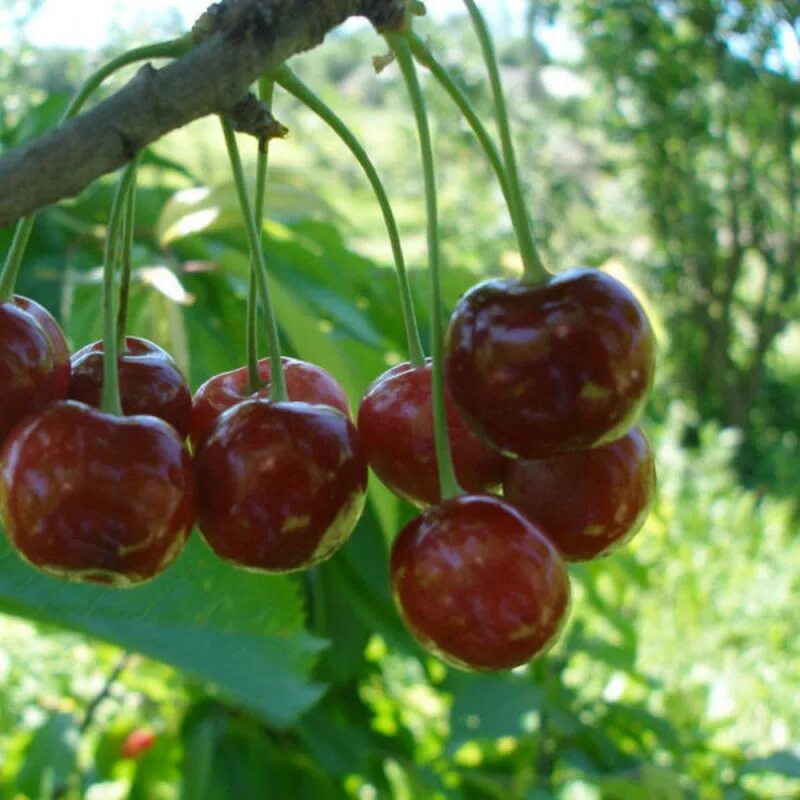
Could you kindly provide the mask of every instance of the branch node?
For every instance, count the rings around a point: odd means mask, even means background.
[[[275,118],[269,108],[253,94],[249,94],[227,113],[236,131],[254,136],[259,141],[259,148],[263,151],[267,142],[276,138],[285,138],[289,132],[287,128]]]

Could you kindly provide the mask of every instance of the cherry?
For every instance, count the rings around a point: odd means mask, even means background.
[[[11,540],[26,560],[49,574],[75,581],[85,581],[125,587],[147,580],[162,572],[179,554],[191,530],[194,516],[194,493],[191,457],[172,427],[152,416],[117,417],[67,399],[53,404],[15,429],[7,440],[0,459],[0,512]]]
[[[67,396],[70,377],[70,351],[61,327],[49,311],[34,300],[16,294],[13,299],[14,304],[32,316],[42,327],[49,338],[54,354],[57,377],[57,392],[60,399]]]
[[[370,465],[380,479],[398,495],[419,506],[431,505],[441,500],[435,445],[432,400],[432,381],[431,362],[428,358],[424,367],[414,367],[410,362],[397,365],[379,377],[368,389],[359,407],[358,418],[359,437]],[[503,481],[506,459],[473,433],[456,408],[450,396],[446,392],[446,406],[448,422],[448,433],[458,482],[469,492],[478,493],[497,486]]]
[[[270,391],[271,359],[265,358],[258,363],[260,377],[264,384],[257,393],[249,393],[248,388],[249,376],[247,366],[214,376],[204,383],[195,393],[191,413],[190,439],[195,450],[201,444],[222,412],[247,399],[258,397],[267,399]],[[323,368],[307,362],[283,356],[281,362],[289,400],[331,406],[349,416],[349,404],[346,394],[333,376]]]
[[[133,759],[137,759],[153,747],[157,739],[156,735],[151,731],[144,729],[134,729],[129,733],[120,746],[120,754],[122,758]]]
[[[655,490],[655,470],[652,450],[643,432],[637,426],[621,439],[593,449],[568,453],[539,460],[510,462],[504,486],[505,498],[542,528],[565,559],[572,561],[589,560],[609,553],[627,543],[641,527],[647,515]]]
[[[479,670],[500,670],[522,665],[554,643],[566,619],[571,589],[564,563],[544,534],[520,512],[501,499],[490,495],[467,495],[450,499],[424,512],[405,527],[394,542],[391,557],[391,582],[395,600],[405,621],[415,638],[426,648],[455,667]]]
[[[509,280],[491,280],[474,287],[459,302],[450,321],[446,344],[446,377],[452,396],[472,427],[498,449],[523,458],[540,458],[567,451],[585,449],[619,438],[632,426],[643,405],[654,374],[654,337],[645,313],[630,291],[614,278],[598,271],[580,268],[559,275],[543,284],[535,285]]]
[[[63,396],[60,392],[60,379],[52,340],[35,316],[15,300],[11,302],[0,302],[0,444],[4,441],[16,424],[29,414],[36,413]]]
[[[142,338],[130,336],[125,339],[125,349],[120,351],[118,361],[120,394],[123,412],[127,415],[151,415],[164,420],[175,428],[181,438],[186,438],[189,428],[191,405],[191,394],[183,375],[170,354],[154,343]],[[102,405],[103,383],[103,360],[104,346],[102,341],[97,341],[78,350],[72,358],[72,373],[68,397],[99,409]]]
[[[195,456],[198,497],[198,526],[206,541],[221,558],[243,567],[266,572],[283,572],[309,567],[329,557],[350,535],[362,511],[366,495],[367,467],[354,427],[347,416],[330,406],[295,402],[271,402],[261,399],[245,400],[222,414]]]

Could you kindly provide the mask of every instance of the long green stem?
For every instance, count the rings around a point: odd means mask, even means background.
[[[500,77],[497,59],[492,38],[486,22],[474,0],[464,0],[480,43],[490,82],[495,108],[496,119],[500,135],[503,154],[509,181],[509,185],[517,219],[523,233],[520,244],[526,279],[533,282],[549,278],[550,274],[547,270],[536,247],[522,190],[512,137],[507,106]]]
[[[119,302],[116,327],[117,333],[117,345],[120,353],[124,353],[126,349],[126,335],[132,264],[132,255],[136,206],[136,182],[139,159],[138,153],[130,166],[132,173],[129,189],[125,201],[124,219],[122,230],[122,248],[120,262],[120,279]]]
[[[387,193],[375,167],[366,151],[352,132],[338,115],[292,72],[290,68],[284,65],[274,73],[274,78],[279,85],[302,102],[328,124],[349,149],[362,168],[373,190],[382,211],[393,254],[399,288],[400,300],[408,346],[409,360],[414,366],[421,367],[425,363],[423,350],[405,263],[398,227]]]
[[[118,352],[116,328],[114,281],[119,252],[120,231],[125,201],[130,189],[136,168],[136,159],[125,168],[114,194],[110,214],[104,251],[103,306],[103,337],[104,359],[102,408],[106,413],[122,416],[122,411],[119,387],[118,364]]]
[[[526,236],[530,236],[530,231],[520,219],[512,194],[507,172],[500,153],[483,123],[465,94],[453,80],[445,67],[441,64],[419,36],[409,31],[409,42],[417,61],[427,68],[457,106],[478,140],[498,180],[511,217],[519,247],[521,252]]]
[[[262,385],[258,362],[258,334],[257,330],[258,314],[258,286],[256,273],[257,267],[255,257],[251,254],[250,272],[248,286],[246,325],[246,353],[248,373],[248,390],[252,393],[258,392]],[[258,150],[256,174],[256,185],[254,211],[256,225],[261,239],[263,232],[263,223],[269,143],[265,141]],[[258,84],[260,100],[271,106],[274,90],[274,83],[269,79],[261,78]]]
[[[176,58],[188,51],[192,45],[192,40],[188,35],[180,38],[170,40],[133,49],[113,59],[102,66],[88,78],[73,98],[62,116],[62,122],[77,114],[89,98],[105,79],[118,70],[133,63],[154,58]],[[35,220],[35,213],[18,220],[14,236],[0,276],[0,301],[7,300],[12,296],[24,254]]]
[[[243,168],[233,128],[227,119],[221,116],[221,122],[239,202],[244,218],[251,254],[256,263],[255,275],[262,306],[267,322],[268,349],[271,362],[271,382],[269,399],[274,402],[286,401],[287,397],[284,377],[281,365],[281,354],[278,328],[270,293],[265,261],[261,244],[261,237],[249,202]]]
[[[448,436],[444,389],[443,357],[444,353],[444,329],[442,317],[441,268],[438,227],[438,214],[433,149],[426,107],[410,47],[406,37],[400,34],[386,33],[385,37],[395,54],[410,96],[417,124],[425,187],[429,261],[432,344],[433,363],[432,368],[433,405],[436,451],[442,500],[456,496],[462,492],[456,478]]]

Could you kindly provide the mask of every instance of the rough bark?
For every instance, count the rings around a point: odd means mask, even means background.
[[[212,5],[194,28],[201,41],[189,53],[160,69],[145,65],[125,87],[93,108],[0,158],[0,227],[7,226],[23,216],[66,197],[74,196],[93,180],[124,165],[136,151],[174,130],[208,114],[231,112],[247,98],[249,87],[258,77],[295,54],[316,47],[331,30],[352,16],[365,16],[378,28],[395,27],[403,21],[407,0],[230,0]]]

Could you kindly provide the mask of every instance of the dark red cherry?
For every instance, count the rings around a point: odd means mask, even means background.
[[[456,667],[479,670],[503,670],[522,665],[549,647],[556,639],[567,617],[571,587],[563,560],[541,531],[520,512],[498,497],[468,495],[451,499],[429,509],[406,525],[393,544],[391,559],[391,585],[400,613],[414,636],[424,647]]]
[[[508,280],[492,280],[474,287],[459,301],[449,324],[446,345],[446,377],[452,396],[472,427],[498,449],[521,458],[540,458],[567,451],[585,449],[619,438],[632,426],[646,399],[654,375],[654,337],[646,315],[632,293],[616,279],[596,270],[581,269],[564,273],[543,284],[534,285]]]
[[[218,556],[239,566],[267,572],[282,572],[309,567],[329,557],[350,535],[364,507],[368,468],[351,421],[340,411],[326,405],[253,399],[243,401],[222,414],[196,454],[198,505],[198,528]]]
[[[204,383],[195,393],[192,405],[190,437],[193,446],[196,450],[210,431],[220,414],[246,399],[260,398],[267,399],[269,395],[271,375],[271,360],[266,358],[259,361],[259,373],[264,385],[256,394],[248,391],[249,374],[246,366],[214,376]],[[319,366],[304,361],[282,356],[281,361],[288,398],[293,401],[332,406],[349,416],[349,404],[345,392],[331,374]]]
[[[189,430],[191,407],[191,394],[185,379],[171,355],[154,343],[142,338],[130,336],[126,338],[126,350],[120,353],[118,361],[120,393],[123,412],[127,415],[151,415],[164,420],[175,428],[181,438],[186,438]],[[101,340],[82,348],[73,355],[69,398],[97,408],[102,407],[104,345]]]
[[[15,305],[25,311],[37,320],[48,336],[53,350],[57,376],[57,390],[59,399],[67,396],[70,377],[70,352],[63,332],[59,324],[46,308],[33,300],[15,294],[13,301]]]
[[[0,512],[12,542],[28,562],[51,575],[74,581],[85,581],[125,587],[147,580],[162,572],[179,554],[191,530],[194,517],[194,490],[191,457],[172,427],[151,416],[117,417],[73,401],[60,401],[16,428],[7,440],[0,459]]]
[[[589,560],[609,553],[627,543],[641,527],[648,513],[655,492],[655,471],[653,455],[648,440],[639,428],[635,427],[621,439],[589,450],[573,452],[538,460],[522,460],[510,462],[504,486],[505,498],[522,511],[544,531],[565,559],[572,561]]]
[[[426,506],[439,502],[441,498],[436,456],[432,404],[432,383],[431,362],[428,358],[425,367],[414,367],[410,362],[397,365],[379,377],[368,389],[359,407],[358,418],[359,437],[370,465],[381,480],[398,495],[419,506]],[[503,479],[506,459],[502,454],[490,447],[472,432],[446,391],[446,404],[449,438],[458,482],[469,492],[478,493],[500,485]]]
[[[59,394],[59,374],[52,342],[46,331],[33,315],[14,302],[0,302],[0,444],[5,439],[17,423],[29,414],[36,413],[63,396]]]

